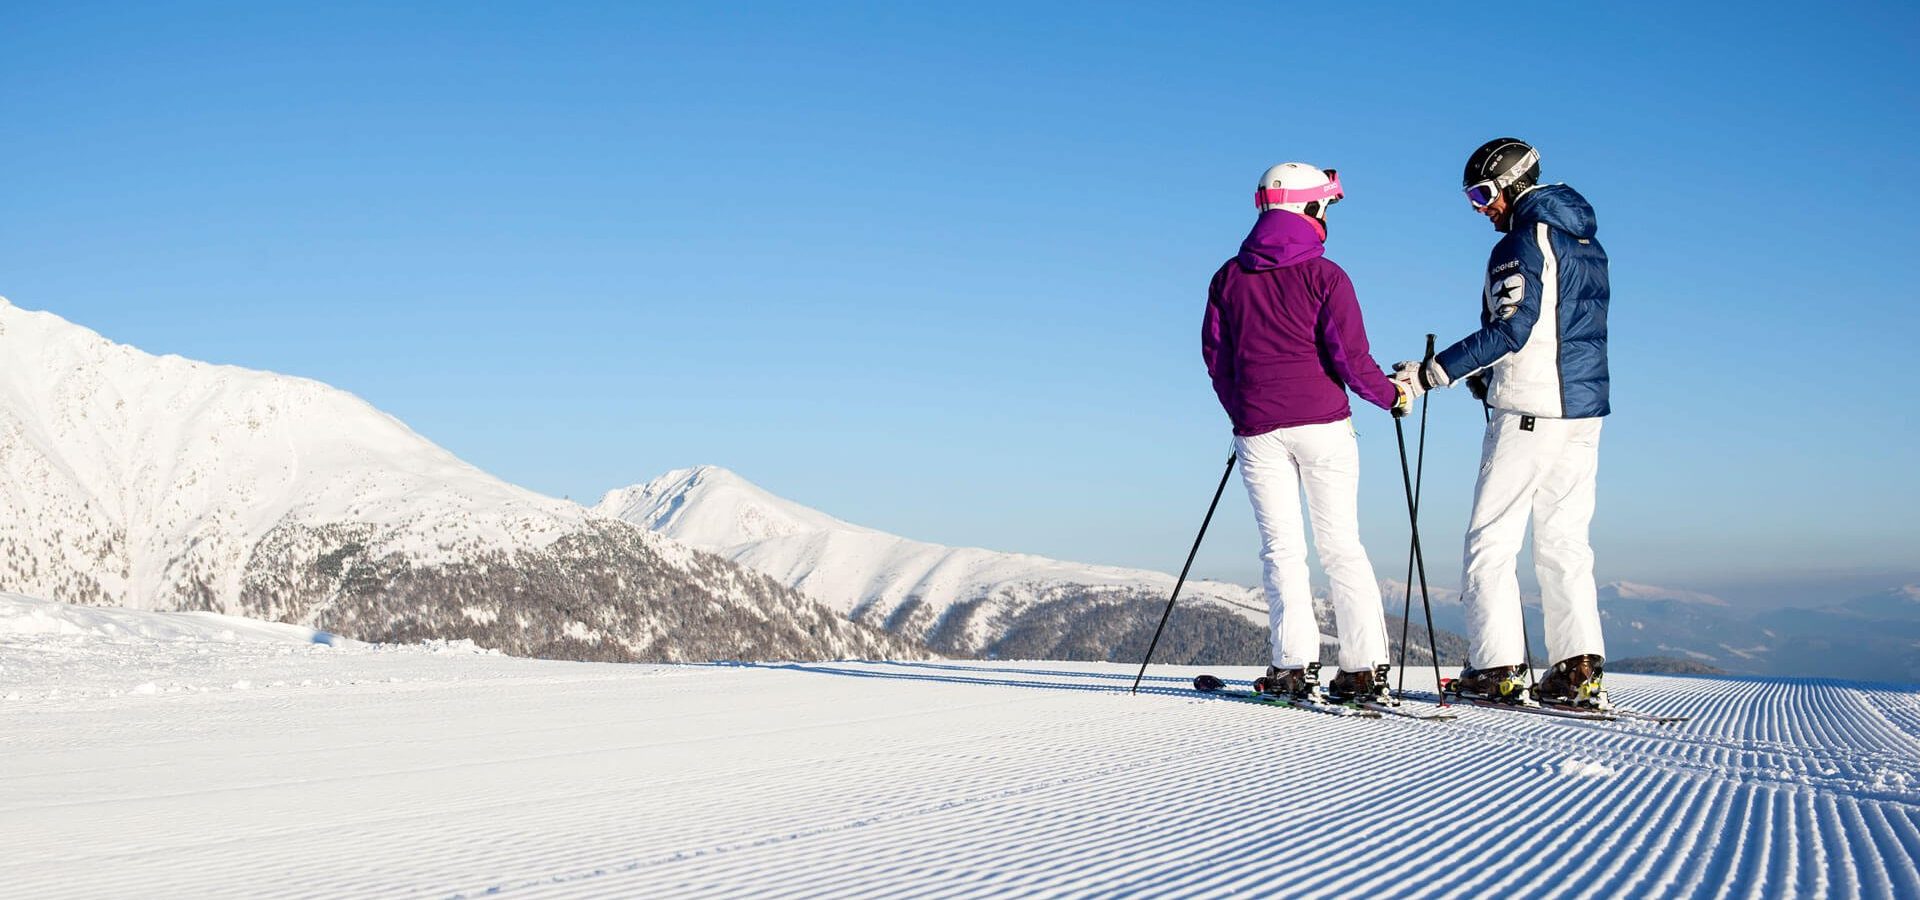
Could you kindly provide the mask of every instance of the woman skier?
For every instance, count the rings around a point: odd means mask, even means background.
[[[1336,171],[1291,161],[1267,169],[1255,192],[1258,219],[1236,258],[1226,261],[1212,278],[1203,329],[1203,355],[1216,392],[1233,425],[1241,471],[1259,528],[1271,630],[1271,665],[1262,686],[1268,692],[1306,700],[1313,698],[1321,644],[1310,585],[1300,494],[1304,487],[1319,559],[1328,576],[1339,642],[1339,674],[1327,685],[1327,695],[1339,702],[1385,698],[1386,684],[1374,668],[1389,659],[1379,586],[1359,534],[1357,516],[1359,455],[1346,392],[1350,388],[1369,402],[1403,416],[1411,399],[1373,361],[1354,290],[1345,270],[1324,256],[1328,209],[1344,197]]]

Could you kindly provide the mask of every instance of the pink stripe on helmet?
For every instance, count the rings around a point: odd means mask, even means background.
[[[1256,190],[1255,201],[1256,207],[1261,207],[1290,203],[1303,203],[1321,200],[1328,200],[1343,196],[1343,191],[1336,173],[1326,185],[1311,188],[1293,189],[1269,188]]]

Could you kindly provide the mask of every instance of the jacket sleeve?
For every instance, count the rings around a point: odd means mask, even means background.
[[[1234,340],[1230,322],[1225,313],[1221,290],[1225,267],[1214,276],[1210,286],[1202,333],[1202,354],[1219,401],[1236,426],[1240,419],[1241,405],[1235,378],[1234,361],[1235,357]]]
[[[1510,234],[1496,245],[1490,257],[1484,290],[1480,329],[1440,352],[1435,359],[1451,383],[1494,364],[1509,354],[1517,352],[1525,345],[1539,316],[1542,293],[1541,275],[1544,257],[1537,243],[1537,235],[1531,230]]]
[[[1319,344],[1340,381],[1363,399],[1383,409],[1391,410],[1399,392],[1371,356],[1361,311],[1350,278],[1336,266],[1331,271],[1316,327]]]

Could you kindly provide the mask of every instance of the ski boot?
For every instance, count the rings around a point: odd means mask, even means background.
[[[1529,668],[1523,665],[1495,666],[1484,669],[1464,668],[1459,677],[1446,681],[1444,688],[1445,692],[1469,698],[1519,704],[1526,702],[1528,686],[1525,677]]]
[[[1284,669],[1270,665],[1265,676],[1254,680],[1253,689],[1259,693],[1301,701],[1310,701],[1316,699],[1319,663],[1314,661],[1305,667]]]
[[[1532,690],[1532,697],[1540,703],[1604,710],[1610,708],[1602,683],[1603,658],[1597,655],[1584,654],[1555,663]]]
[[[1373,669],[1356,671],[1341,670],[1326,686],[1325,693],[1330,701],[1343,704],[1356,704],[1364,702],[1374,702],[1388,704],[1392,702],[1388,693],[1387,664],[1381,664]]]

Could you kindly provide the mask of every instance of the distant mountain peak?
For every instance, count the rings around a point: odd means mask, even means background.
[[[770,493],[737,474],[715,465],[671,470],[647,483],[608,492],[593,511],[641,526],[698,548],[719,554],[797,589],[861,622],[874,624],[953,653],[1030,652],[1033,645],[996,643],[1075,631],[1067,622],[1099,620],[1112,627],[1113,605],[1148,599],[1162,604],[1174,580],[1165,573],[1055,560],[1038,556],[922,542],[859,526]],[[1190,580],[1183,596],[1194,607],[1212,605],[1219,616],[1265,625],[1265,604],[1254,588]]]
[[[714,464],[672,470],[646,483],[608,492],[594,509],[601,514],[630,522],[695,546],[718,550],[748,542],[799,535],[838,532],[857,534],[879,534],[871,529],[863,528],[773,494],[732,471]]]
[[[1649,600],[1666,600],[1711,606],[1725,607],[1730,605],[1727,601],[1712,594],[1690,590],[1664,587],[1628,581],[1614,581],[1601,586],[1600,590],[1626,599]]]

